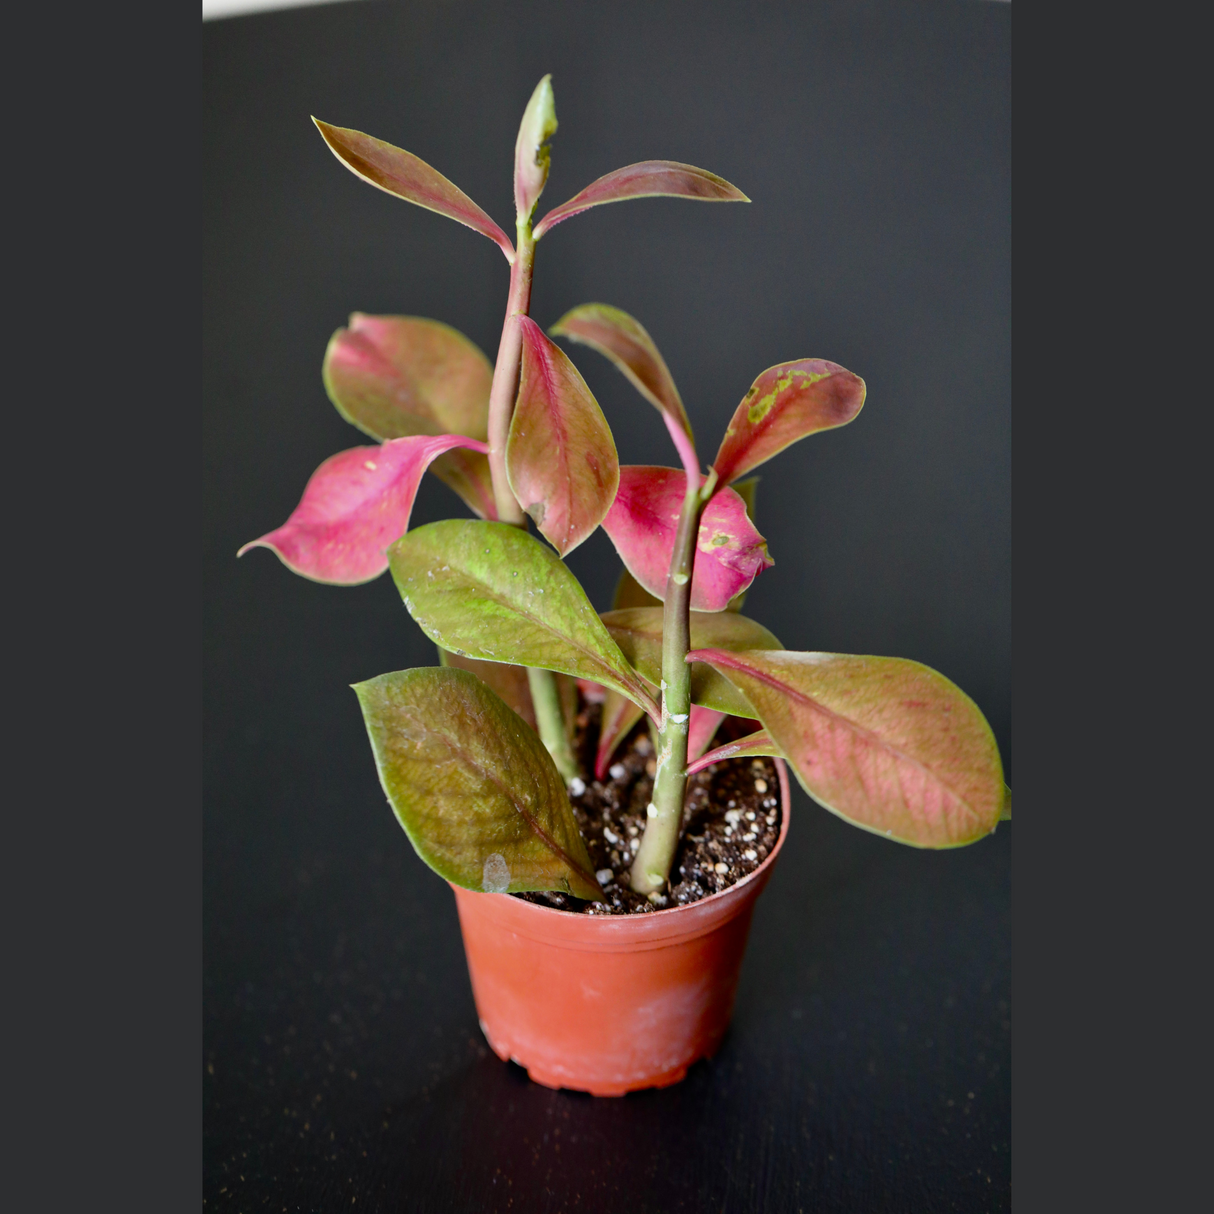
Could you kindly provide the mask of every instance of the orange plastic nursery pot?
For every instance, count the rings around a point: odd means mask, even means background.
[[[551,1088],[565,1087],[607,1097],[678,1082],[695,1061],[713,1054],[722,1041],[730,1019],[753,910],[788,834],[790,798],[787,768],[777,759],[782,809],[781,829],[774,847],[761,866],[728,889],[691,904],[645,914],[592,916],[547,908],[508,895],[477,892],[453,886],[480,1025],[495,1054],[524,1066],[533,1080]]]

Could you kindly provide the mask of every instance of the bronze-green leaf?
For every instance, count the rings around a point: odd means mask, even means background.
[[[553,670],[615,688],[656,716],[654,700],[594,611],[573,574],[550,549],[524,531],[511,525],[473,520],[448,520],[421,526],[402,537],[388,552],[390,570],[407,608],[429,638],[446,650],[475,658]]]
[[[708,661],[746,694],[764,727],[793,767],[802,786],[819,804],[862,828],[917,847],[946,848],[971,843],[994,830],[1004,805],[1005,787],[998,749],[989,725],[973,701],[941,674],[923,665],[904,659],[808,652],[712,650],[689,653],[689,660]]]
[[[531,727],[536,728],[535,710],[532,702],[526,668],[503,663],[483,661],[452,653],[438,646],[441,666],[465,670],[479,678]]]
[[[431,667],[394,672],[354,685],[364,716],[382,786],[395,813],[419,856],[444,879],[468,889],[496,893],[545,890],[565,892],[584,899],[597,900],[603,897],[559,772],[537,735],[499,697],[468,671]]]
[[[509,261],[514,262],[515,251],[508,237],[483,210],[457,187],[428,164],[409,152],[353,129],[337,127],[314,118],[314,122],[328,146],[341,163],[362,180],[390,194],[452,219],[484,235],[498,244]]]
[[[639,607],[604,613],[602,621],[631,664],[653,685],[661,683],[663,607]],[[753,620],[734,612],[712,613],[690,612],[690,648],[737,649],[781,649],[781,644],[771,632]],[[726,678],[708,665],[697,663],[691,669],[691,702],[732,715],[750,718],[756,714],[745,696]]]

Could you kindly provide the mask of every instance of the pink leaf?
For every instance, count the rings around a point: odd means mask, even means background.
[[[519,389],[506,450],[506,466],[510,487],[518,501],[562,557],[585,540],[600,525],[613,500],[619,480],[618,458],[612,435],[599,406],[574,365],[529,317],[519,316],[523,339]]]
[[[257,546],[271,548],[291,570],[316,581],[347,586],[369,581],[388,569],[386,549],[405,533],[420,480],[429,463],[445,451],[459,447],[485,452],[485,443],[456,435],[401,437],[377,447],[359,447],[336,454],[320,465],[309,480],[301,501],[283,526],[241,547],[238,556]]]
[[[628,570],[645,591],[664,601],[672,549],[686,484],[686,472],[670,468],[645,466],[621,466],[619,488],[603,525]],[[757,574],[774,563],[768,555],[765,542],[748,517],[744,500],[733,490],[725,487],[715,494],[703,512],[697,542],[690,606],[694,611],[723,612],[735,596],[750,586]]]
[[[547,180],[550,160],[548,141],[556,131],[558,125],[555,113],[551,76],[545,75],[533,92],[524,113],[516,140],[514,178],[514,187],[517,217],[521,220],[529,220]]]
[[[483,441],[487,438],[487,419],[492,367],[478,347],[458,331],[438,321],[417,317],[356,314],[351,314],[348,328],[338,329],[328,343],[321,373],[330,398],[342,417],[379,440],[418,435],[460,434]],[[456,449],[439,456],[430,470],[458,493],[479,516],[493,520],[497,518],[488,459],[477,451]]]
[[[767,756],[783,757],[767,732],[761,729],[724,744],[698,757],[694,757],[689,750],[687,775],[690,775],[715,763],[734,757]]]
[[[750,201],[742,192],[719,176],[693,166],[671,161],[653,160],[629,165],[600,177],[574,197],[548,213],[535,228],[534,236],[537,240],[547,231],[564,220],[597,205],[644,197],[665,196],[707,201]]]
[[[312,118],[329,148],[344,165],[364,181],[395,196],[452,219],[481,233],[499,245],[509,261],[514,262],[515,252],[510,239],[483,210],[445,177],[415,155],[382,141],[352,129],[337,127]]]
[[[689,652],[688,661],[707,662],[737,686],[754,707],[766,731],[792,765],[804,790],[825,808],[870,831],[917,847],[943,848],[964,845],[994,831],[1004,804],[1005,788],[999,754],[991,729],[973,701],[940,673],[910,660],[811,652],[706,649]]]
[[[807,359],[776,365],[760,374],[734,413],[714,463],[722,484],[728,484],[806,435],[847,424],[859,413],[865,398],[865,381],[838,365],[821,359]]]
[[[693,704],[690,709],[689,730],[687,752],[687,762],[691,763],[698,759],[712,740],[722,722],[727,714]]]
[[[600,732],[594,767],[596,780],[606,780],[611,759],[620,744],[644,714],[643,710],[618,692],[609,689],[604,701],[600,721]]]

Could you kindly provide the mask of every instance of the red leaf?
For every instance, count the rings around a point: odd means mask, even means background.
[[[238,556],[256,546],[271,548],[290,569],[313,580],[332,584],[349,585],[370,581],[388,568],[386,549],[407,531],[411,511],[422,475],[433,459],[452,448],[463,447],[482,452],[487,451],[485,444],[461,435],[407,437],[391,440],[378,447],[360,447],[338,453],[322,463],[309,480],[299,504],[283,526],[241,547]]]
[[[776,365],[760,374],[736,410],[723,439],[714,464],[723,485],[733,481],[805,436],[848,423],[859,413],[865,398],[865,381],[838,365],[821,359],[807,359]]]
[[[646,591],[664,601],[672,549],[686,486],[686,473],[677,469],[646,466],[621,466],[619,488],[603,525],[630,573]],[[698,536],[690,604],[693,611],[724,612],[732,598],[748,587],[760,571],[774,564],[767,553],[765,541],[749,519],[743,499],[733,489],[723,488],[715,494],[703,512]]]
[[[610,507],[619,481],[619,465],[613,438],[599,406],[574,365],[529,317],[519,316],[523,339],[519,389],[506,450],[506,466],[510,487],[518,501],[562,557],[585,540],[599,526]]]
[[[574,197],[548,213],[535,228],[534,236],[537,240],[547,231],[564,220],[597,205],[644,197],[665,196],[707,201],[750,201],[742,192],[719,176],[693,166],[671,161],[653,160],[638,163],[618,169],[596,180]]]

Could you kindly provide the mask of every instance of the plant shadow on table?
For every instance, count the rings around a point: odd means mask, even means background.
[[[988,978],[969,988],[951,980],[947,949],[923,943],[939,900],[952,898],[964,916],[979,910],[972,896],[976,871],[925,875],[915,852],[874,852],[862,842],[856,855],[843,858],[848,888],[834,888],[826,872],[814,899],[794,892],[789,881],[775,899],[748,961],[775,978],[761,990],[744,980],[735,1024],[715,1058],[695,1064],[682,1084],[613,1099],[545,1088],[531,1082],[522,1068],[499,1061],[479,1039],[468,1044],[475,1058],[415,1096],[387,1106],[357,1208],[410,1211],[609,1210],[647,1211],[996,1210],[1009,1208],[1007,1025],[1005,941],[990,941]],[[791,959],[781,941],[784,915],[808,910],[819,920],[814,961]],[[906,919],[891,931],[863,921],[875,900],[901,899]],[[1006,838],[990,845],[978,867],[993,877],[1006,865]],[[921,885],[928,884],[915,899],[904,884]]]

